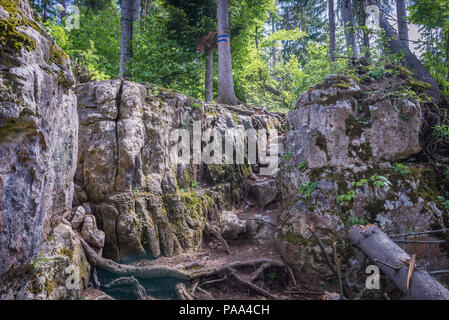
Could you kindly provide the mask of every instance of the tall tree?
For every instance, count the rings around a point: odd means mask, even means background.
[[[231,105],[235,105],[239,103],[234,91],[231,57],[230,38],[229,16],[228,7],[228,0],[217,0],[217,18],[218,40],[218,96],[215,102]]]
[[[437,104],[441,103],[444,99],[441,93],[437,83],[428,70],[401,40],[400,41],[397,33],[382,13],[381,11],[379,17],[379,22],[380,26],[385,32],[386,37],[388,38],[389,46],[392,52],[396,54],[404,53],[404,61],[405,65],[413,71],[414,75],[418,80],[422,81],[427,82],[431,85],[431,89],[425,91],[429,96],[433,98],[434,102]],[[378,5],[377,0],[368,0],[368,5]]]
[[[354,24],[353,9],[352,0],[342,0],[342,13],[344,25],[345,35],[347,48],[352,50],[352,56],[356,58],[358,57],[358,55],[355,35]]]
[[[130,70],[129,65],[132,55],[132,49],[133,27],[133,21],[135,16],[134,7],[135,0],[121,0],[121,33],[120,56],[120,66],[119,75],[125,79],[129,78],[131,74]]]
[[[205,85],[205,102],[213,102],[213,89],[214,67],[214,52],[215,46],[217,39],[217,32],[213,31],[206,35],[201,38],[198,42],[197,50],[201,53],[204,53],[206,57]]]
[[[405,46],[409,47],[408,41],[409,39],[408,33],[407,16],[405,0],[396,0],[396,6],[398,25],[398,32],[400,40],[403,41]]]
[[[335,46],[336,48],[335,31],[336,28],[335,23],[335,17],[334,0],[328,0],[328,7],[329,27],[329,58],[331,62],[335,62]]]

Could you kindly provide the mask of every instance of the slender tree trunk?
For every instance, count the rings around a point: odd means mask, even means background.
[[[134,7],[134,22],[136,22],[137,26],[140,22],[141,14],[141,9],[140,0],[135,0]]]
[[[335,36],[335,28],[336,30],[335,22],[335,17],[334,0],[328,0],[328,5],[329,25],[329,56],[330,62],[334,62],[335,60],[335,48],[336,46],[335,41],[336,43]]]
[[[358,57],[355,34],[354,29],[353,9],[352,4],[352,0],[343,0],[343,6],[342,11],[343,15],[343,19],[345,26],[345,36],[346,40],[347,48],[352,50],[352,56],[356,58]]]
[[[272,49],[272,70],[274,70],[276,66],[277,62],[277,50],[276,46],[273,46]],[[270,13],[271,23],[271,31],[273,34],[276,30],[275,29],[275,23],[274,19]]]
[[[235,95],[233,81],[231,57],[230,42],[229,14],[228,11],[228,0],[217,0],[217,16],[218,38],[218,96],[216,102],[219,103],[231,105],[237,105],[239,102]]]
[[[212,102],[213,100],[213,89],[214,67],[214,52],[213,48],[205,46],[205,50],[206,62],[205,84],[205,101],[208,102]]]
[[[445,33],[446,43],[446,60],[448,71],[447,77],[449,81],[449,28],[448,28]]]
[[[407,16],[406,9],[405,0],[396,0],[397,19],[398,21],[398,31],[400,40],[403,41],[405,46],[409,47],[409,43],[408,42],[409,38],[408,33]]]
[[[129,69],[129,65],[132,55],[132,49],[133,27],[133,21],[134,15],[133,4],[136,0],[121,0],[122,7],[121,10],[121,36],[120,59],[120,77],[125,79],[129,78],[131,74]]]
[[[433,87],[425,92],[431,97],[436,104],[442,103],[443,99],[437,83],[431,75],[427,69],[402,41],[398,40],[398,35],[394,29],[383,15],[384,14],[380,13],[380,27],[385,31],[385,35],[389,38],[389,47],[393,53],[398,54],[402,52],[405,53],[405,58],[404,62],[407,67],[413,71],[415,78],[421,81],[428,82]],[[377,0],[368,0],[370,5],[378,5]]]
[[[63,10],[60,12],[61,16],[61,22],[62,20],[66,15],[66,12],[67,11]],[[64,0],[60,0],[60,4],[64,7],[65,10],[66,8],[66,1]]]

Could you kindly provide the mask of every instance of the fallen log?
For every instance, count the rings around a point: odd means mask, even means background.
[[[354,226],[350,229],[349,234],[350,239],[390,278],[401,291],[411,299],[422,300],[449,300],[449,291],[445,288],[433,277],[426,270],[414,267],[412,275],[409,274],[411,257],[385,234],[381,229],[373,225],[363,226]],[[408,277],[411,288],[407,289]]]

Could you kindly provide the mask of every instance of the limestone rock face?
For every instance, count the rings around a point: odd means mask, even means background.
[[[22,268],[16,269],[0,277],[0,299],[14,300],[48,300],[71,299],[78,299],[83,291],[88,285],[90,273],[90,267],[81,244],[69,225],[60,222],[55,228],[47,240],[43,243],[37,256],[29,265]]]
[[[332,255],[332,242],[347,242],[347,228],[353,224],[377,223],[388,230],[389,234],[427,230],[444,226],[447,216],[433,191],[437,189],[435,172],[431,168],[421,164],[395,162],[420,152],[419,135],[421,124],[421,111],[419,103],[409,96],[403,96],[399,101],[387,96],[369,101],[359,97],[360,88],[354,81],[343,76],[330,75],[322,85],[315,86],[299,97],[296,108],[289,113],[290,130],[287,135],[280,180],[283,208],[277,233],[277,245],[286,260],[297,270],[327,274],[332,272],[324,261],[322,252],[309,227],[317,233],[328,251]],[[443,269],[448,262],[437,246],[430,248],[420,248],[421,256],[434,267]],[[347,257],[352,255],[352,247],[342,247]]]
[[[206,220],[218,220],[218,213],[237,204],[244,198],[243,181],[251,172],[249,165],[219,164],[201,165],[190,162],[179,164],[173,163],[170,153],[178,142],[178,136],[170,138],[175,129],[185,129],[192,140],[193,134],[193,124],[197,122],[204,139],[199,149],[206,154],[207,131],[214,129],[224,135],[234,129],[274,127],[280,123],[277,119],[242,107],[242,112],[232,111],[219,105],[201,103],[183,95],[163,88],[118,80],[91,82],[77,86],[75,90],[78,100],[78,111],[80,122],[78,164],[75,178],[76,190],[74,199],[76,206],[88,201],[99,227],[105,234],[104,256],[121,262],[146,257],[170,256],[184,250],[194,249],[200,244]]]
[[[327,166],[346,168],[350,166],[377,162],[381,160],[392,161],[406,158],[420,151],[419,140],[419,134],[422,122],[421,117],[421,109],[418,103],[410,98],[394,100],[387,98],[364,105],[355,98],[361,93],[361,89],[353,80],[342,75],[329,75],[322,84],[314,86],[300,96],[296,103],[296,108],[290,112],[289,119],[290,131],[287,138],[297,159],[307,160],[310,168],[319,168]]]
[[[46,31],[33,18],[31,9],[27,1],[22,0],[18,1],[0,1],[0,32],[10,31],[0,47],[0,232],[0,275],[12,269],[22,267],[35,258],[40,249],[43,240],[49,234],[51,221],[71,207],[73,195],[73,178],[76,168],[77,150],[78,118],[76,110],[76,97],[70,88],[74,81],[69,65],[69,61]]]

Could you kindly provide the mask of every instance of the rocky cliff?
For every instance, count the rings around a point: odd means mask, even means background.
[[[288,117],[257,108],[208,104],[155,85],[135,83],[123,80],[111,80],[74,85],[69,60],[35,19],[27,1],[0,0],[0,225],[0,299],[78,299],[88,286],[143,298],[157,287],[182,296],[189,295],[183,283],[202,273],[212,283],[223,283],[210,288],[215,297],[233,298],[227,276],[269,298],[287,298],[285,288],[292,282],[307,287],[316,274],[327,275],[332,272],[322,251],[331,253],[333,242],[341,245],[338,250],[346,280],[356,278],[366,258],[348,242],[347,229],[354,224],[377,224],[390,234],[447,227],[447,209],[439,203],[436,172],[418,156],[425,109],[416,92],[407,89],[417,84],[401,69],[394,69],[396,76],[379,81],[332,75],[302,94]],[[242,164],[175,163],[172,158],[184,155],[175,148],[180,140],[171,134],[182,128],[189,137],[198,136],[194,123],[199,124],[199,151],[211,157],[208,147],[218,136],[207,135],[213,130],[224,136],[235,130],[276,129],[280,136],[268,146],[280,146],[282,162],[270,176],[262,176],[261,153],[257,157],[258,163],[249,164],[249,154],[244,154]],[[405,245],[431,268],[448,269],[448,260],[443,246]],[[115,279],[109,274],[98,279],[97,270],[102,267],[112,274],[138,276]],[[251,269],[253,273],[240,277],[233,268]],[[316,298],[325,299],[336,295],[318,291]],[[211,293],[201,289],[198,297],[210,298]],[[224,279],[209,277],[232,270]],[[434,236],[426,236],[425,240],[435,240]],[[305,272],[311,278],[301,280]],[[195,149],[193,141],[186,146]],[[157,277],[161,282],[150,282]]]
[[[78,129],[78,118],[76,110],[76,97],[70,88],[74,82],[68,59],[42,27],[34,20],[32,11],[26,1],[1,0],[0,5],[0,144],[0,274],[28,263],[37,255],[43,240],[50,232],[53,218],[72,208],[73,186],[73,178],[76,168]]]

